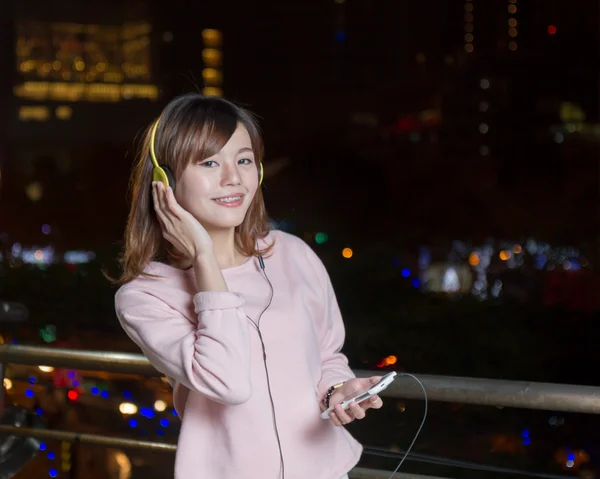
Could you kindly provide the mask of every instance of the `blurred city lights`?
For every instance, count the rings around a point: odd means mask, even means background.
[[[124,402],[119,405],[119,410],[122,414],[127,415],[137,414],[138,408],[135,404],[128,402]]]

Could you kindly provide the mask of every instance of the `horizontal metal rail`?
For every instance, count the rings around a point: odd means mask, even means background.
[[[173,453],[177,450],[175,444],[137,440],[93,434],[71,432],[0,425],[0,432],[9,435],[29,437],[45,440],[53,440],[92,445],[115,448],[143,450],[147,451]],[[390,471],[379,470],[356,467],[349,473],[350,479],[388,479],[391,473]],[[398,472],[394,476],[394,478],[403,479],[446,479]]]
[[[143,355],[117,352],[69,349],[4,344],[0,346],[0,363],[9,364],[43,365],[75,369],[104,371],[113,373],[134,374],[159,377],[163,376],[149,362]]]
[[[427,375],[418,375],[424,386],[430,400],[502,407],[509,407],[569,412],[600,414],[600,387],[519,381]],[[12,363],[18,364],[41,365],[87,370],[100,370],[114,373],[137,374],[147,376],[161,376],[143,355],[114,352],[79,350],[13,345],[0,345],[0,363],[5,365]],[[394,398],[421,399],[423,395],[420,387],[412,378],[401,376],[386,389],[383,396]],[[358,377],[381,375],[382,371],[354,370]]]
[[[55,440],[69,442],[119,448],[148,450],[154,452],[163,452],[174,453],[177,447],[176,444],[146,441],[93,434],[81,433],[65,431],[31,428],[20,427],[5,425],[0,425],[0,433],[17,436],[32,437],[45,440]]]

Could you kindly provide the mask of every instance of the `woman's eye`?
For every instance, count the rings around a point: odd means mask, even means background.
[[[200,164],[201,166],[208,167],[214,167],[216,164],[216,162],[211,160],[209,160]]]
[[[244,158],[239,160],[239,164],[251,164],[252,162],[252,160],[248,158]]]

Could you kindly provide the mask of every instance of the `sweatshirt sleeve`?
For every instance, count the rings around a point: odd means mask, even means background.
[[[319,257],[306,245],[309,265],[311,264],[317,275],[323,294],[322,313],[315,320],[320,346],[322,375],[317,387],[319,398],[323,398],[328,388],[337,383],[356,377],[349,366],[347,357],[341,351],[345,338],[345,329],[341,313],[329,275]]]
[[[199,318],[196,325],[162,300],[147,292],[123,288],[116,293],[115,304],[118,318],[127,335],[134,341],[157,370],[193,391],[219,403],[232,405],[244,403],[249,399],[252,391],[250,377],[250,350],[248,324],[242,306],[245,300],[241,295],[229,292],[199,292],[193,298],[195,311]]]

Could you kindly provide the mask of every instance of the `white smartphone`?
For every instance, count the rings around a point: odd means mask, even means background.
[[[378,394],[387,388],[394,380],[397,374],[396,372],[391,372],[382,377],[379,382],[366,388],[355,392],[349,395],[340,403],[344,411],[348,408],[352,402],[358,403],[362,402]],[[323,419],[328,419],[331,413],[334,409],[334,405],[322,413],[320,417]]]

